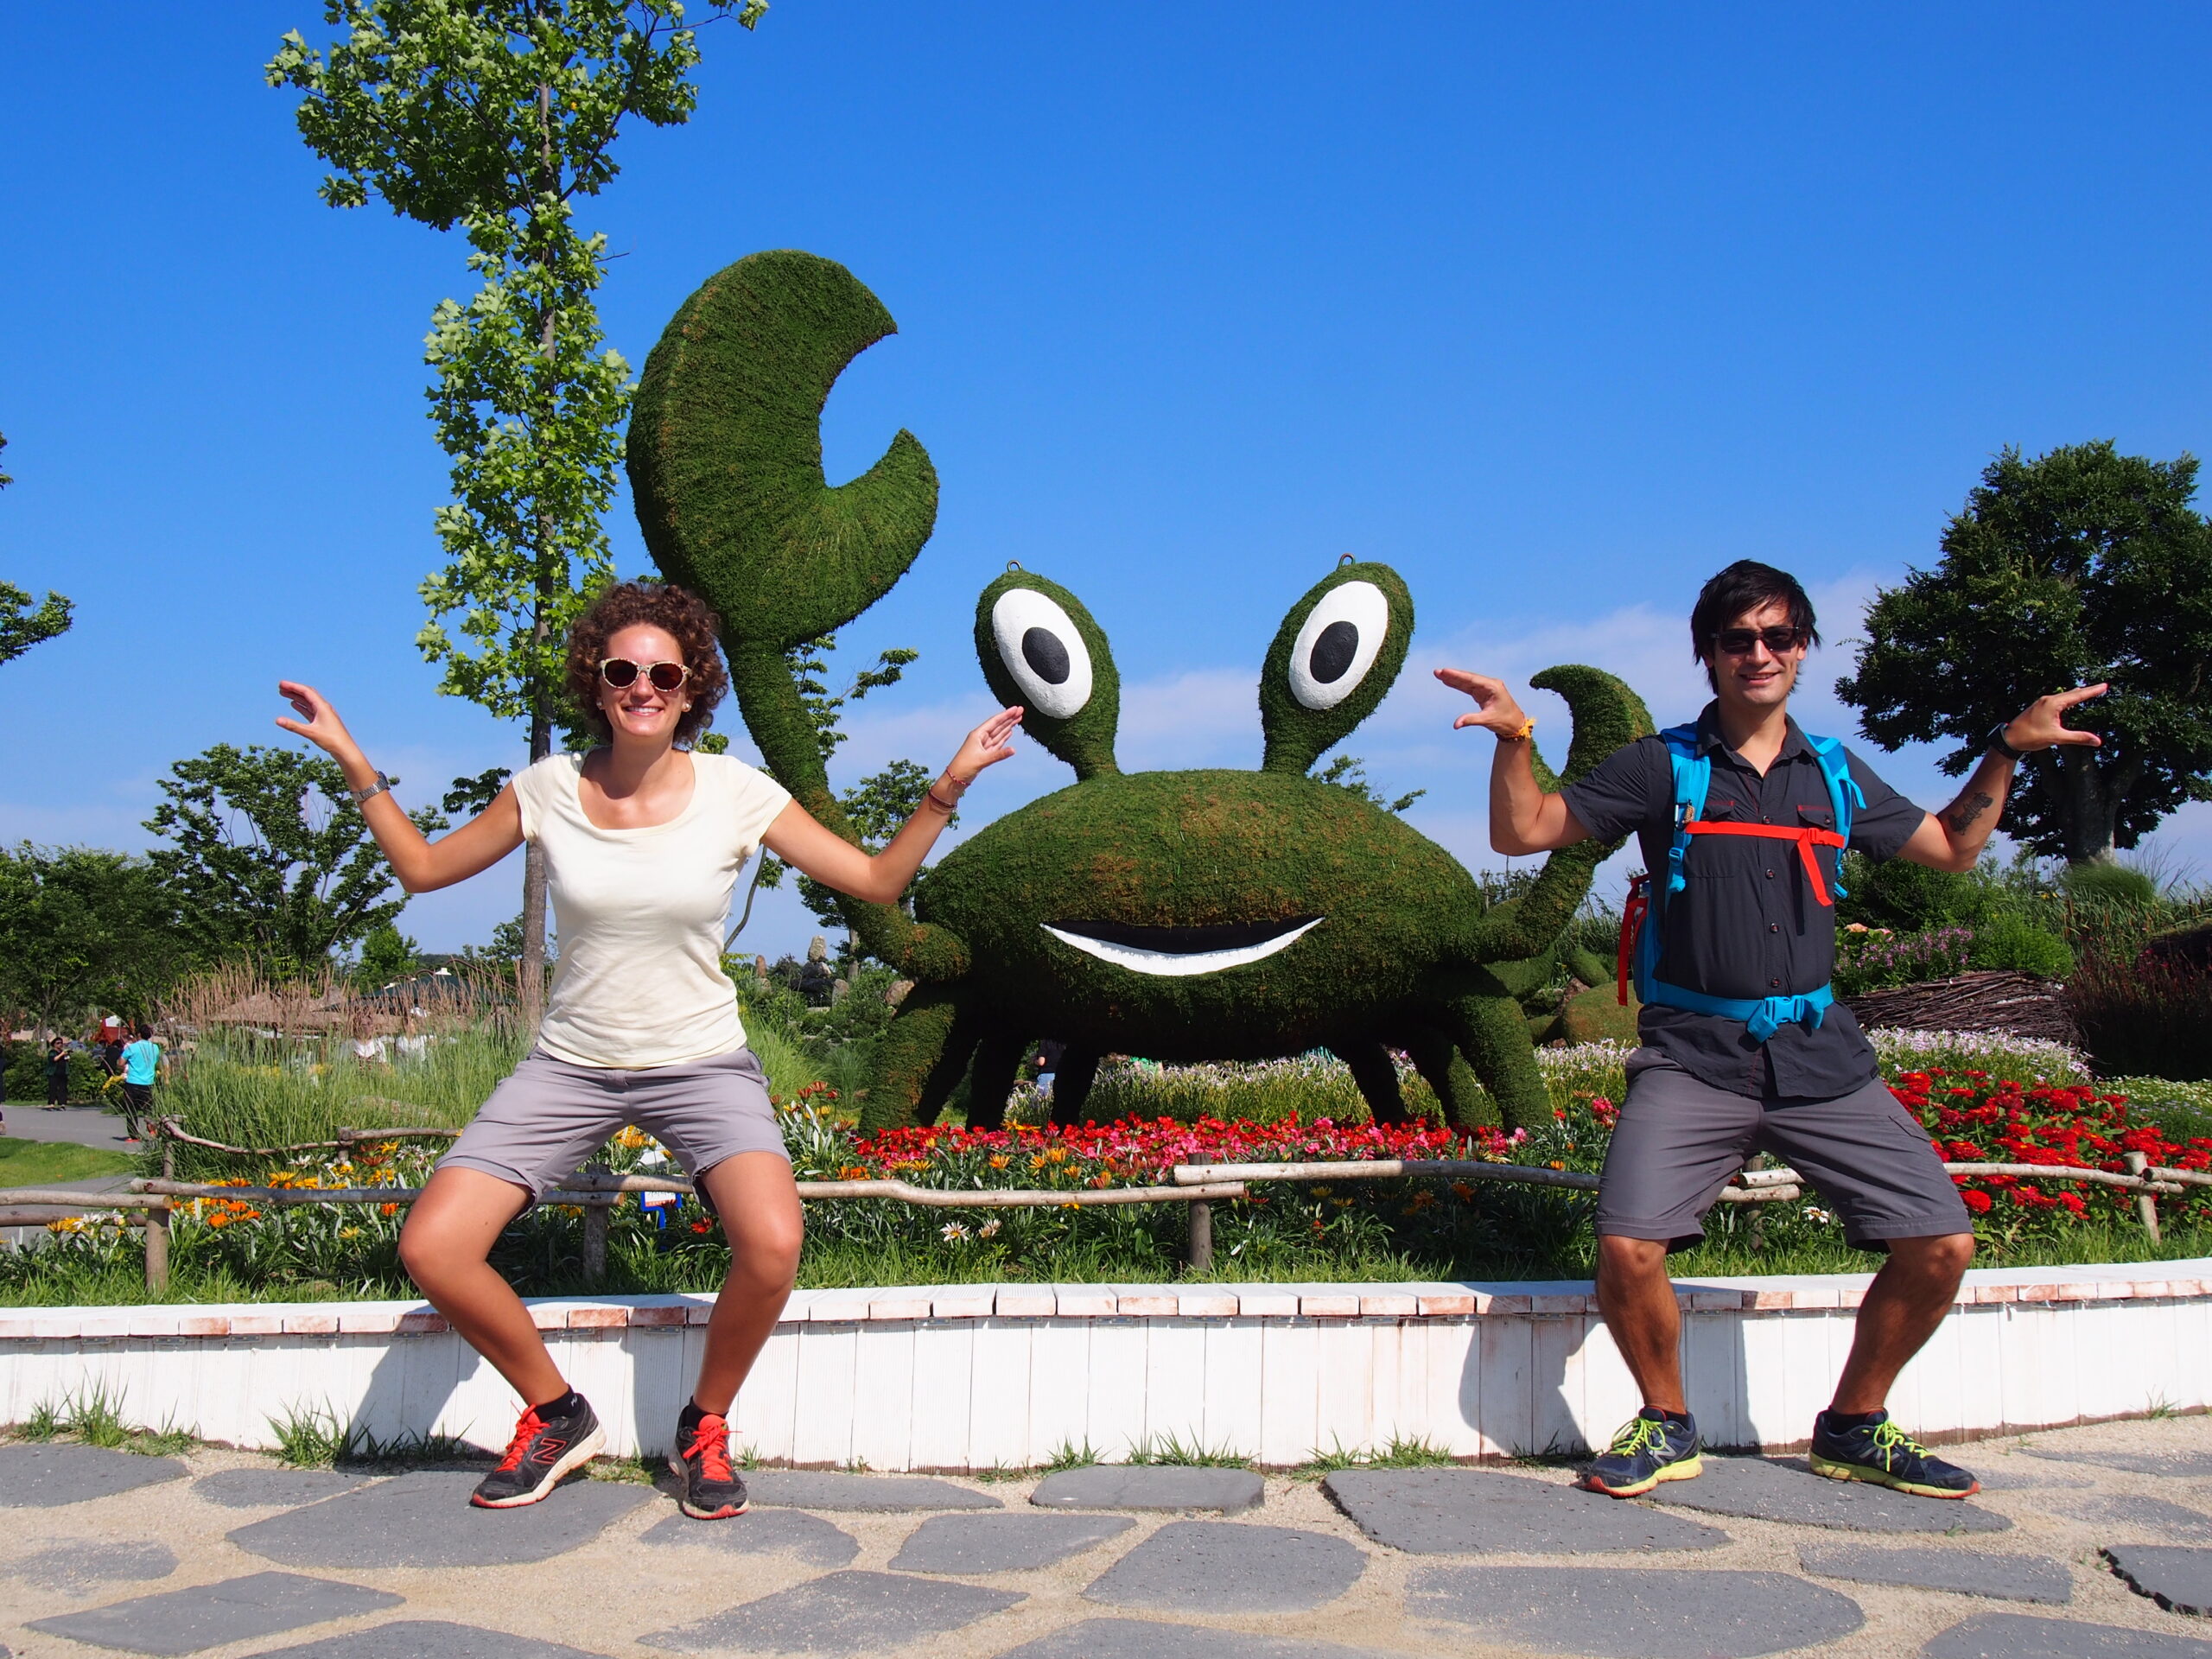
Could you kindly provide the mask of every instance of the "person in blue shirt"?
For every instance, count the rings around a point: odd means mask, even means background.
[[[136,1143],[140,1138],[140,1120],[151,1118],[153,1088],[165,1065],[160,1046],[154,1039],[150,1027],[142,1020],[132,1028],[134,1039],[124,1047],[121,1058],[127,1143]]]

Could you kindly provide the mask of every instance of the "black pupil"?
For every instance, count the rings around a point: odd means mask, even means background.
[[[1328,625],[1316,639],[1310,655],[1310,671],[1314,681],[1325,684],[1339,680],[1351,665],[1358,648],[1358,631],[1354,624],[1347,620],[1338,620]]]
[[[1033,672],[1047,684],[1058,685],[1067,682],[1071,672],[1071,659],[1065,645],[1054,633],[1045,628],[1033,626],[1026,631],[1021,642],[1022,656]]]

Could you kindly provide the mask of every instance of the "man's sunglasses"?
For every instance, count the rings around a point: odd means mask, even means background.
[[[682,663],[664,661],[644,664],[620,658],[602,660],[599,667],[600,677],[609,687],[625,690],[635,683],[640,672],[644,673],[654,689],[664,693],[673,693],[683,686],[688,678],[689,669]]]
[[[1763,644],[1770,653],[1779,656],[1807,643],[1806,630],[1792,626],[1776,626],[1762,629],[1736,628],[1722,630],[1713,637],[1719,652],[1730,656],[1742,656],[1750,653],[1756,644]]]

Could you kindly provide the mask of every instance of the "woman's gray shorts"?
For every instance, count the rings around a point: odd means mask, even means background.
[[[692,1179],[739,1152],[768,1152],[788,1158],[760,1065],[748,1047],[701,1060],[639,1071],[588,1067],[566,1063],[535,1048],[497,1088],[439,1165],[475,1169],[526,1189],[534,1205],[569,1177],[620,1128],[634,1124],[661,1141]]]
[[[1971,1219],[1925,1130],[1878,1079],[1834,1100],[1788,1097],[1762,1102],[1709,1085],[1648,1047],[1628,1058],[1629,1086],[1604,1164],[1596,1221],[1598,1234],[1666,1242],[1681,1249],[1702,1238],[1701,1219],[1729,1179],[1755,1151],[1768,1151],[1803,1176],[1843,1221],[1847,1243],[1855,1248],[1881,1249],[1889,1239],[1972,1232]]]

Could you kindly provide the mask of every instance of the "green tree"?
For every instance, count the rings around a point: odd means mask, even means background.
[[[422,969],[418,941],[403,933],[395,924],[387,922],[372,930],[365,938],[352,975],[356,987],[365,992],[373,992],[396,982],[413,976]]]
[[[96,1007],[142,1017],[192,958],[174,903],[151,862],[143,857],[87,848],[40,849],[26,842],[12,850],[0,849],[0,999],[10,1011],[27,1014],[41,1034]]]
[[[348,791],[335,761],[289,749],[218,744],[196,758],[175,762],[160,786],[166,798],[144,826],[170,843],[151,857],[191,933],[209,955],[243,953],[280,970],[320,966],[333,953],[392,923],[406,902]],[[444,818],[426,808],[410,816],[426,832],[445,828]]]
[[[66,632],[71,626],[73,608],[70,600],[49,589],[43,602],[35,606],[31,594],[10,583],[0,582],[0,664],[14,660],[38,644]],[[0,489],[13,482],[11,476],[0,470]],[[0,434],[0,452],[4,452],[8,440]]]
[[[1387,801],[1367,780],[1362,759],[1339,752],[1315,775],[1317,781],[1341,787],[1369,804],[1395,814],[1402,814],[1428,791],[1420,788]]]
[[[1993,461],[1942,537],[1942,562],[1878,594],[1867,613],[1854,674],[1838,682],[1838,696],[1863,710],[1862,729],[1884,747],[1949,739],[1959,744],[1938,763],[1951,776],[1964,774],[1984,750],[1986,733],[2039,697],[2073,685],[2109,681],[2111,695],[2079,709],[2071,723],[2101,734],[2101,747],[2069,747],[2030,757],[2008,804],[2003,827],[2029,849],[2080,865],[2133,846],[2183,801],[2212,798],[2212,529],[2190,506],[2198,462],[2186,453],[2171,462],[2120,455],[2109,441],[2056,448],[2031,461],[2009,447]]]
[[[416,639],[425,658],[445,670],[440,690],[527,724],[529,759],[548,755],[562,711],[560,655],[569,625],[613,570],[601,518],[612,499],[632,389],[627,364],[604,343],[594,299],[606,261],[604,236],[581,233],[571,222],[574,200],[597,194],[618,173],[612,148],[626,119],[680,125],[693,112],[697,42],[677,0],[327,0],[325,20],[342,31],[323,54],[289,32],[264,72],[270,83],[303,92],[296,119],[305,143],[334,168],[320,190],[332,207],[362,207],[373,194],[398,213],[442,231],[461,226],[481,288],[466,306],[448,299],[435,307],[425,354],[437,378],[429,395],[440,444],[452,458],[453,500],[437,512],[435,527],[449,563],[421,588],[431,618]],[[534,844],[524,859],[524,1016],[540,1012],[546,868]],[[767,10],[765,0],[709,0],[750,29]]]

